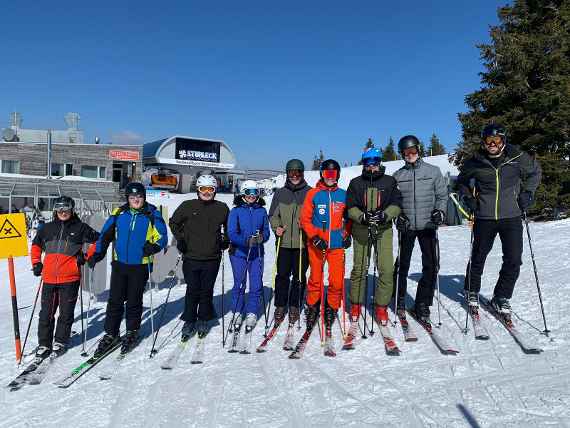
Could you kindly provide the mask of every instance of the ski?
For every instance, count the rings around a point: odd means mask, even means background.
[[[400,310],[398,310],[398,314],[397,314],[404,336],[404,340],[407,342],[413,342],[418,340],[418,338],[415,332],[409,323],[406,317],[405,312],[400,312]]]
[[[469,306],[468,309],[469,315],[472,321],[473,328],[476,341],[477,340],[489,340],[489,334],[485,327],[482,323],[478,309],[476,306]]]
[[[121,344],[121,339],[116,344],[107,350],[107,352],[98,357],[93,356],[86,360],[78,366],[72,370],[69,374],[58,380],[53,383],[60,388],[66,388],[73,384],[81,377],[108,356],[112,354],[116,350],[120,348]]]
[[[442,354],[447,355],[455,355],[459,353],[457,349],[449,344],[447,340],[442,336],[440,331],[433,328],[432,323],[422,321],[418,319],[412,311],[408,311],[409,313],[428,334],[436,346]]]
[[[382,336],[385,348],[386,354],[392,356],[399,356],[401,352],[395,341],[391,331],[388,325],[382,325],[382,323],[378,323],[379,330]]]
[[[183,337],[178,343],[174,349],[164,361],[161,365],[161,369],[166,370],[171,370],[175,368],[180,357],[184,352],[188,346],[190,341],[190,337]]]
[[[499,314],[491,304],[490,300],[485,297],[481,295],[479,299],[484,308],[498,320],[507,330],[516,342],[526,354],[539,354],[544,350],[538,345],[528,341],[528,340],[516,327],[510,318],[507,319]]]
[[[305,348],[307,344],[314,327],[310,327],[312,328],[307,328],[298,343],[293,351],[289,356],[288,358],[291,359],[300,359],[302,356]]]
[[[204,360],[204,349],[205,337],[206,339],[208,333],[206,332],[199,332],[198,335],[196,346],[191,359],[191,364],[202,364]]]
[[[122,348],[120,353],[116,357],[114,361],[112,361],[105,371],[99,375],[100,380],[108,380],[112,378],[120,369],[124,361],[141,342],[142,338],[138,337],[132,345],[126,352],[122,352]]]
[[[260,345],[256,348],[256,352],[261,353],[265,352],[266,351],[268,346],[271,341],[275,336],[277,332],[280,327],[281,323],[275,323],[273,326],[266,335]]]
[[[7,385],[10,391],[14,391],[18,390],[24,386],[24,385],[29,383],[29,381],[36,372],[48,369],[46,368],[49,364],[49,356],[41,359],[39,358],[35,358],[34,361],[27,366],[25,368],[16,378]]]
[[[294,324],[290,324],[288,327],[282,349],[286,351],[292,351],[294,348],[294,331],[295,327]]]

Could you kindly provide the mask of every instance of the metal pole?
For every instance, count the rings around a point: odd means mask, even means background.
[[[47,178],[50,179],[52,178],[52,133],[51,129],[48,129],[47,134]]]
[[[22,358],[21,346],[19,326],[18,309],[16,293],[16,288],[13,257],[9,256],[8,260],[9,276],[11,295],[13,316],[16,357],[17,361],[20,362]]]

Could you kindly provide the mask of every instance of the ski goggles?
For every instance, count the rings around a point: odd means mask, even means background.
[[[303,176],[303,171],[297,169],[287,170],[287,176],[291,178],[299,178]]]
[[[335,180],[338,178],[338,171],[334,169],[327,169],[322,171],[322,177],[326,179]]]
[[[492,146],[499,147],[502,145],[503,141],[501,137],[499,136],[495,136],[493,137],[487,137],[483,142],[485,146],[490,147]]]
[[[362,160],[363,167],[378,166],[381,164],[381,159],[376,157],[372,158],[367,158]]]
[[[418,154],[418,149],[415,147],[411,147],[403,150],[404,157],[405,156],[414,155]]]
[[[72,206],[66,203],[56,203],[54,206],[54,211],[61,212],[61,213],[70,212],[73,210]]]
[[[259,196],[260,192],[259,189],[256,189],[253,188],[249,189],[244,189],[243,194],[246,196]]]
[[[198,192],[203,193],[215,193],[216,189],[214,186],[210,186],[204,185],[206,186],[199,186],[198,188]]]

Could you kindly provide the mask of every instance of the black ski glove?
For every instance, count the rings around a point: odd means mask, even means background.
[[[77,258],[77,263],[78,267],[79,267],[83,266],[86,262],[85,256],[83,252],[81,250],[77,255],[76,260]]]
[[[323,239],[317,236],[312,239],[312,241],[313,245],[318,249],[322,251],[325,251],[328,247],[328,246],[327,242]]]
[[[400,214],[396,219],[396,227],[398,231],[403,232],[403,233],[408,231],[410,227],[410,222],[408,218],[408,217],[403,214]]]
[[[343,240],[343,247],[344,249],[348,249],[351,245],[352,244],[352,240],[350,235],[347,235]]]
[[[33,270],[33,274],[37,277],[41,276],[43,268],[43,264],[41,262],[37,262],[39,263],[34,264],[32,270]]]
[[[101,261],[105,256],[105,254],[99,253],[95,253],[87,260],[88,266],[92,269],[93,269],[97,263]]]
[[[367,226],[372,225],[384,224],[387,220],[387,216],[385,212],[380,210],[378,210],[374,212],[368,211],[364,213],[361,222],[362,224]]]
[[[527,191],[524,191],[519,194],[518,199],[518,203],[521,210],[521,211],[526,212],[528,208],[530,208],[533,204],[533,197],[532,193]]]
[[[185,241],[183,240],[178,240],[176,246],[179,252],[184,255],[187,251],[187,245]]]
[[[434,225],[439,226],[444,223],[445,217],[444,213],[440,210],[436,209],[434,209],[431,214],[431,221]]]
[[[158,244],[149,242],[150,241],[146,241],[143,247],[143,255],[147,257],[151,256],[161,251],[161,247]]]

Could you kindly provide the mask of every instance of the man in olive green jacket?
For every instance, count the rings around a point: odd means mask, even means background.
[[[401,213],[401,194],[393,177],[384,174],[385,168],[381,165],[379,149],[372,148],[363,153],[362,158],[363,170],[362,175],[351,180],[347,190],[347,205],[349,218],[353,221],[352,232],[353,240],[353,269],[351,273],[351,330],[357,329],[357,323],[366,294],[366,284],[372,247],[376,256],[375,261],[379,274],[374,295],[375,313],[378,322],[384,325],[388,322],[387,306],[391,300],[393,285],[393,269],[392,220]],[[348,334],[357,334],[354,330]]]
[[[284,187],[277,190],[273,197],[269,212],[270,224],[276,236],[279,245],[277,260],[277,273],[275,281],[275,312],[274,319],[276,324],[280,324],[283,320],[288,306],[289,312],[289,322],[290,328],[299,318],[299,309],[303,298],[304,284],[306,284],[306,273],[308,266],[308,258],[304,241],[305,237],[301,232],[299,225],[299,217],[305,196],[311,187],[307,184],[304,178],[304,165],[302,161],[297,159],[292,159],[286,163],[287,178]]]

